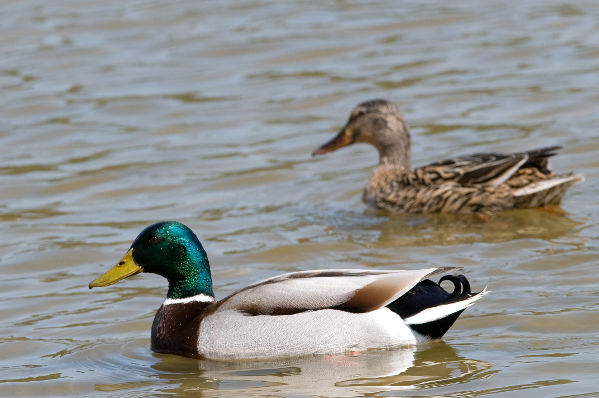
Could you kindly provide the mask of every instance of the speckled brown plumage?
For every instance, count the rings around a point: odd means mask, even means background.
[[[324,154],[357,142],[367,143],[376,147],[381,161],[364,189],[363,201],[370,206],[395,213],[493,213],[514,208],[522,208],[558,205],[567,189],[584,178],[573,173],[557,174],[548,169],[548,159],[562,147],[554,146],[510,154],[492,153],[481,153],[453,158],[416,168],[410,167],[410,133],[402,115],[395,105],[385,100],[372,100],[360,104],[353,110],[347,123],[335,138],[318,148],[312,155]]]

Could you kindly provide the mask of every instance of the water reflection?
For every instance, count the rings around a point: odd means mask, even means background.
[[[407,347],[393,350],[369,351],[356,355],[321,356],[263,361],[228,362],[210,361],[197,361],[195,373],[193,368],[195,360],[165,355],[155,355],[157,362],[151,366],[167,384],[175,387],[162,390],[179,395],[200,390],[207,396],[221,396],[225,394],[244,396],[250,395],[261,396],[271,394],[326,396],[347,397],[384,391],[399,390],[425,389],[458,384],[483,377],[490,372],[491,365],[487,362],[463,357],[457,353],[455,349],[443,342],[437,342],[423,347]],[[110,389],[105,385],[102,389]]]
[[[371,242],[375,240],[380,247],[416,246],[464,244],[478,242],[505,242],[517,239],[525,239],[534,238],[550,240],[572,233],[578,227],[582,226],[583,222],[573,218],[564,212],[544,209],[526,209],[522,210],[509,211],[483,218],[471,215],[437,214],[424,216],[404,215],[385,216],[381,214],[368,211],[363,215],[355,218],[345,216],[338,219],[336,227],[342,230],[352,231],[353,240],[359,242]],[[357,224],[361,224],[361,229],[356,228]]]
[[[500,396],[597,396],[597,264],[599,226],[597,138],[598,112],[597,2],[586,0],[573,6],[554,0],[539,2],[461,2],[426,4],[418,1],[264,2],[184,2],[60,1],[51,2],[11,1],[11,11],[0,15],[4,35],[0,129],[0,221],[4,234],[0,244],[0,375],[0,396],[110,396],[294,394],[307,379],[303,396],[311,394],[312,373],[323,395],[377,395]],[[488,284],[494,294],[467,312],[451,335],[452,347],[439,343],[410,352],[374,352],[344,359],[346,364],[311,357],[282,364],[210,364],[179,357],[153,354],[149,349],[150,324],[166,290],[163,279],[153,276],[89,296],[89,276],[113,263],[143,226],[162,219],[176,219],[194,226],[210,254],[218,297],[271,275],[314,268],[462,266],[478,288]],[[588,180],[566,196],[563,215],[534,210],[500,214],[488,220],[448,216],[393,216],[368,212],[359,197],[377,159],[369,148],[348,148],[346,155],[321,161],[308,157],[315,143],[329,137],[356,102],[378,97],[393,99],[409,117],[414,131],[414,164],[424,164],[453,155],[494,150],[507,152],[547,145],[565,145],[554,169],[581,172]]]

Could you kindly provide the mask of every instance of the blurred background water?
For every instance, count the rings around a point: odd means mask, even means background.
[[[425,396],[586,397],[598,395],[599,349],[597,206],[599,98],[599,4],[593,1],[402,1],[273,2],[269,1],[54,1],[5,1],[0,16],[0,271],[0,395],[9,396],[311,396]],[[211,259],[216,296],[222,297],[254,281],[288,271],[323,268],[463,266],[475,289],[488,284],[493,293],[466,311],[442,342],[403,350],[364,353],[355,357],[322,357],[246,363],[220,363],[152,353],[148,345],[151,321],[166,292],[165,281],[154,275],[142,275],[108,288],[88,291],[87,282],[118,261],[142,227],[165,218],[183,221],[199,235]],[[507,212],[487,222],[464,216],[390,216],[369,211],[360,201],[361,190],[378,159],[374,148],[357,145],[321,158],[310,158],[310,152],[335,134],[358,102],[378,97],[396,101],[412,127],[414,165],[479,151],[512,151],[559,144],[565,148],[551,163],[557,171],[575,170],[588,180],[569,191],[563,204],[566,215],[537,210]]]

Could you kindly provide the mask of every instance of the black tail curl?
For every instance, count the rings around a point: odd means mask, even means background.
[[[465,276],[460,274],[461,275],[445,275],[439,280],[438,285],[440,286],[443,281],[448,280],[453,283],[454,289],[450,296],[452,298],[466,296],[471,296],[471,290],[469,282]]]
[[[416,314],[428,308],[460,301],[473,296],[469,282],[465,276],[461,275],[444,275],[437,284],[431,280],[427,279],[420,282],[405,294],[387,306],[391,310],[404,319]],[[453,324],[463,310],[460,310],[441,319],[424,324],[410,325],[412,329],[432,339],[436,339],[442,337],[445,333]],[[453,291],[450,293],[440,286],[443,281],[450,281],[453,285]]]

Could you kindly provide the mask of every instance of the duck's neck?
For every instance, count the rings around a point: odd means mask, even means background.
[[[168,277],[169,285],[167,296],[168,299],[183,299],[203,295],[207,297],[214,297],[212,286],[212,281],[208,261],[206,258],[205,263],[197,264],[189,264],[185,267],[179,267],[179,273],[175,276]]]
[[[188,280],[189,279],[174,281],[169,281],[169,286],[167,294],[167,299],[183,299],[203,295],[209,297],[214,297],[211,280],[206,281],[205,279],[197,278],[198,279]]]
[[[407,130],[401,134],[392,131],[384,132],[378,136],[378,142],[374,145],[377,147],[379,154],[379,165],[390,165],[410,169],[410,163],[411,152],[410,141],[410,136]]]
[[[384,165],[388,165],[410,169],[411,145],[409,128],[402,118],[396,118],[388,118],[385,122],[384,126],[380,126],[379,129],[371,142],[377,149],[379,153],[379,164]]]
[[[410,169],[410,149],[408,144],[407,148],[404,146],[398,146],[386,147],[379,150],[379,165],[389,165],[406,169]]]

